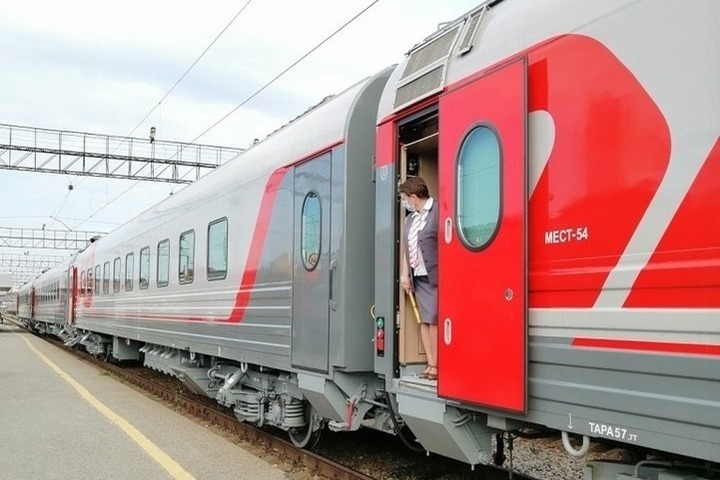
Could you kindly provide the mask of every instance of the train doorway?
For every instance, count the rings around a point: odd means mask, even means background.
[[[426,181],[431,198],[438,200],[438,117],[436,108],[413,116],[399,125],[399,183],[405,182],[409,176],[420,176]],[[408,366],[428,363],[426,352],[423,346],[420,332],[420,328],[410,298],[400,285],[398,295],[399,300],[398,360],[402,366]],[[401,205],[398,215],[399,230],[398,242],[400,246],[399,259],[404,258],[403,243],[405,223],[405,218],[408,213]]]

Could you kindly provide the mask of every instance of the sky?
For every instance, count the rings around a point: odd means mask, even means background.
[[[156,139],[247,148],[255,138],[262,138],[321,100],[402,59],[407,50],[436,30],[439,24],[457,18],[476,6],[481,0],[381,0],[288,73],[199,139],[199,135],[372,2],[368,0],[289,0],[135,1],[109,2],[66,0],[60,2],[0,0],[0,124],[14,125],[147,138],[151,126],[157,127]],[[23,227],[108,232],[183,187],[179,185],[0,170],[0,227]],[[166,93],[243,7],[247,7],[160,105]],[[17,249],[0,248],[0,253],[19,253]],[[135,127],[153,107],[158,107],[133,131]],[[51,255],[67,253],[43,251]]]

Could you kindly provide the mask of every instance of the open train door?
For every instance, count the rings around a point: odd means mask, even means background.
[[[526,411],[527,361],[526,215],[527,211],[526,136],[526,61],[522,59],[451,91],[440,98],[439,148],[440,206],[439,251],[438,396],[515,412]]]

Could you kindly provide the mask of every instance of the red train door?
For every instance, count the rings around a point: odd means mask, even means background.
[[[520,60],[440,97],[439,192],[439,308],[438,341],[439,363],[438,396],[516,412],[526,411],[527,360],[526,215],[527,208],[526,141],[526,61]]]

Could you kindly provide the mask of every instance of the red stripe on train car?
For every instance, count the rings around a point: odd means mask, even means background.
[[[289,169],[287,166],[273,172],[266,186],[258,214],[251,244],[239,289],[236,295],[235,305],[231,314],[226,321],[232,323],[237,323],[241,322],[250,299],[251,292],[256,280],[257,272],[269,225],[276,196],[280,185]]]
[[[628,308],[664,307],[669,308],[720,308],[720,189],[718,185],[718,173],[720,169],[720,138],[715,144],[654,252],[636,280],[624,306]]]
[[[648,353],[663,353],[686,354],[720,356],[720,345],[714,344],[696,344],[688,343],[658,342],[634,340],[611,339],[597,338],[574,338],[571,344],[574,347],[581,347],[607,349],[636,351]]]
[[[670,131],[663,114],[653,99],[634,75],[608,48],[596,40],[579,35],[567,35],[529,53],[528,86],[529,111],[547,111],[555,123],[555,139],[549,159],[530,198],[528,230],[530,307],[593,307],[609,274],[616,265],[645,214],[666,173],[670,157]]]

